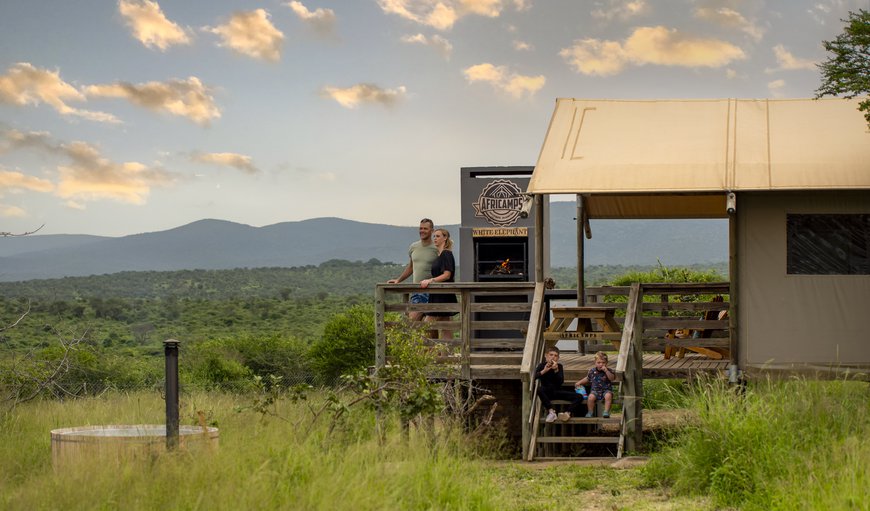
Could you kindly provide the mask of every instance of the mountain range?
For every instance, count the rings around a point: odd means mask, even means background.
[[[188,269],[219,269],[316,265],[329,260],[367,261],[374,258],[384,262],[406,263],[408,244],[418,238],[416,226],[408,227],[366,223],[336,218],[318,218],[257,227],[222,220],[206,219],[164,231],[116,237],[81,235],[33,235],[0,239],[0,282],[113,273],[123,271],[164,271]],[[592,220],[592,239],[585,241],[586,265],[652,265],[660,262],[668,266],[727,261],[728,222],[721,220]],[[575,207],[574,202],[553,202],[551,206],[551,265],[557,267],[576,266]],[[444,226],[451,232],[459,250],[459,225]]]

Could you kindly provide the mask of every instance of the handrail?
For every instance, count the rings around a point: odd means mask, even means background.
[[[642,409],[643,383],[642,372],[643,368],[642,337],[643,326],[642,305],[645,287],[638,283],[633,283],[630,289],[625,321],[623,327],[623,335],[617,360],[616,373],[617,379],[623,382],[623,406],[621,438],[627,450],[633,451],[640,447],[642,439]]]
[[[474,347],[490,338],[484,335],[479,339],[474,336],[477,331],[500,331],[525,330],[528,323],[524,320],[482,318],[481,314],[504,312],[528,314],[532,306],[525,297],[532,293],[537,297],[535,303],[543,302],[543,285],[527,282],[457,282],[453,283],[436,283],[423,290],[419,284],[409,283],[395,284],[375,283],[375,332],[376,336],[375,367],[383,367],[386,363],[387,329],[391,326],[386,317],[388,313],[434,312],[459,312],[458,321],[411,322],[411,325],[427,329],[447,329],[459,332],[460,336],[457,343],[451,343],[459,346],[459,361],[463,378],[471,378],[471,355]],[[434,294],[455,294],[460,298],[456,303],[412,304],[407,302],[407,295],[419,292]],[[522,300],[494,301],[476,300],[476,296],[523,296]],[[524,338],[517,335],[515,347],[525,349]],[[509,339],[492,339],[502,342]]]
[[[538,430],[537,419],[540,407],[537,397],[537,388],[539,381],[531,374],[541,357],[544,346],[543,338],[544,316],[547,312],[546,304],[544,299],[545,287],[543,282],[536,282],[529,322],[520,369],[521,381],[528,382],[528,397],[523,397],[524,407],[527,402],[529,409],[528,421],[522,422],[524,458],[530,461],[534,458],[536,438]]]
[[[533,298],[528,331],[527,330],[525,345],[520,370],[521,374],[529,375],[540,356],[539,352],[541,348],[539,345],[543,338],[542,334],[544,322],[544,290],[545,288],[543,283],[536,283]]]
[[[643,294],[639,283],[633,283],[630,288],[625,320],[623,327],[622,334],[616,368],[616,376],[621,380],[623,375],[628,368],[628,364],[631,359],[632,351],[634,349],[635,329],[639,326],[636,321],[639,314],[639,305],[642,301]]]

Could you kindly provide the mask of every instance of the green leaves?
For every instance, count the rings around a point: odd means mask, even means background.
[[[822,84],[816,91],[816,98],[842,95],[849,99],[864,94],[870,94],[870,11],[860,9],[856,12],[850,12],[843,32],[834,41],[823,41],[823,46],[831,54],[826,61],[819,65],[822,75]],[[865,99],[859,102],[859,110],[863,112],[870,127],[870,99]]]

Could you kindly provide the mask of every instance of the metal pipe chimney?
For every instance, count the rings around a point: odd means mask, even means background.
[[[168,339],[164,341],[165,355],[165,391],[166,413],[166,440],[167,450],[172,450],[178,447],[179,439],[179,390],[178,367],[178,348],[179,340]]]

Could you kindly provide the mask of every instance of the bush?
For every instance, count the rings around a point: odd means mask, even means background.
[[[241,335],[214,339],[193,345],[189,354],[188,368],[195,382],[210,385],[222,385],[248,380],[255,376],[267,377],[272,376],[280,376],[283,382],[290,384],[306,380],[310,373],[305,343],[295,338],[276,335],[268,336]]]
[[[648,271],[630,271],[614,278],[610,284],[613,286],[627,286],[634,282],[647,283],[694,283],[717,282],[727,281],[727,279],[714,270],[699,270],[682,267],[668,268],[660,263],[658,268]]]
[[[313,368],[323,382],[331,383],[344,374],[349,374],[373,365],[375,360],[375,338],[374,313],[372,305],[354,305],[345,312],[334,315],[325,326],[323,336],[310,346],[309,357]]]

